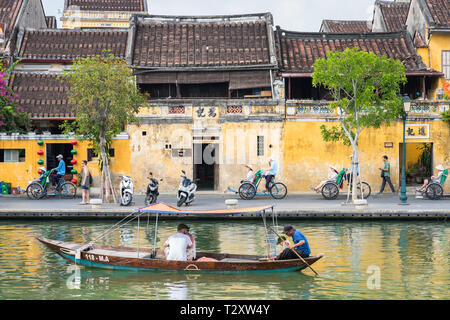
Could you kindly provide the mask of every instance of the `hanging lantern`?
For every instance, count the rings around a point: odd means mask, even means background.
[[[38,163],[40,165],[44,164],[44,162],[42,159],[38,160],[37,164]]]
[[[40,147],[41,146],[45,143],[41,140],[38,140],[37,143]]]
[[[74,154],[72,155],[77,154],[77,150],[73,149],[71,150],[71,154]]]
[[[75,159],[71,160],[70,164],[71,163],[73,165],[74,165],[78,162],[76,161],[78,160]]]
[[[72,140],[70,143],[74,146],[77,145],[78,142],[76,140]]]
[[[42,150],[38,150],[37,153],[39,155],[43,155],[44,153],[44,151]]]
[[[77,183],[77,179],[72,179],[71,182],[76,185]]]
[[[77,174],[77,170],[76,169],[72,169],[71,172],[73,174]]]

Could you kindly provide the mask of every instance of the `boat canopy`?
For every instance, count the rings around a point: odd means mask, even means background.
[[[208,216],[226,216],[238,214],[260,214],[265,212],[266,210],[273,209],[273,205],[255,207],[245,208],[224,209],[216,210],[197,210],[193,211],[189,210],[185,211],[168,205],[164,203],[157,203],[139,209],[140,212],[145,212],[151,214],[164,214],[185,215]]]

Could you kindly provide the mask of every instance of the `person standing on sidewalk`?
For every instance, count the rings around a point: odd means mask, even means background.
[[[91,184],[91,178],[89,169],[87,165],[87,161],[83,159],[82,164],[82,172],[81,170],[82,178],[81,184],[82,192],[82,202],[79,204],[85,205],[90,203],[89,188]]]
[[[391,189],[393,195],[394,193],[395,195],[395,190],[393,185],[390,179],[390,164],[388,161],[388,157],[385,155],[383,156],[384,168],[379,168],[381,171],[381,176],[383,180],[382,183],[380,191],[377,195],[381,195],[383,192],[387,181]]]

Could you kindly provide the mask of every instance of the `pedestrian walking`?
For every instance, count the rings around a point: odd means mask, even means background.
[[[383,156],[384,168],[379,168],[380,171],[381,169],[382,184],[379,192],[378,195],[381,195],[383,192],[387,181],[391,189],[393,195],[394,193],[395,195],[395,190],[390,178],[390,164],[388,160],[388,156],[385,155]]]
[[[81,164],[82,164],[82,172],[81,170],[82,177],[81,181],[82,195],[82,202],[79,204],[85,205],[90,203],[90,199],[89,190],[90,187],[92,182],[92,178],[89,169],[87,165],[87,161],[83,160]]]

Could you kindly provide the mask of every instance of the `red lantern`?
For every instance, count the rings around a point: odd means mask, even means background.
[[[78,160],[74,159],[72,161],[71,159],[71,164],[74,165],[78,162],[76,161]]]
[[[71,182],[76,185],[77,183],[77,179],[72,179]]]
[[[77,145],[78,142],[76,140],[72,140],[70,143],[74,146]]]
[[[44,151],[42,150],[38,150],[37,153],[39,155],[43,155],[44,153]]]

